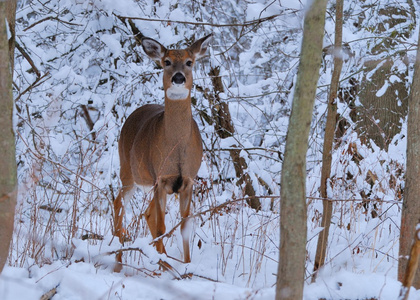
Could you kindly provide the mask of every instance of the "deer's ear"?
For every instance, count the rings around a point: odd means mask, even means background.
[[[204,56],[211,40],[212,36],[212,34],[210,34],[194,42],[189,48],[195,57],[195,59],[198,59]]]
[[[164,55],[166,51],[167,51],[165,47],[158,42],[150,38],[149,38],[144,37],[141,41],[142,46],[145,53],[151,58],[156,61],[160,61]]]

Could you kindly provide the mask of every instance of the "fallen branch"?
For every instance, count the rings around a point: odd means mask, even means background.
[[[139,252],[146,257],[149,258],[143,251],[143,250],[137,247],[127,247],[129,248],[124,248],[112,251],[105,252],[104,255],[114,255],[122,252],[133,251],[137,251]]]
[[[85,234],[81,236],[81,239],[84,240],[104,240],[104,237],[101,235],[94,233],[88,233],[90,234]]]
[[[162,270],[167,271],[176,279],[179,280],[183,278],[181,274],[173,267],[168,262],[164,261],[161,259],[159,259],[158,263],[157,263]],[[149,258],[143,251],[142,249],[135,247],[131,247],[127,248],[123,248],[118,250],[106,252],[105,255],[111,255],[122,254],[122,252],[133,251],[137,251],[139,252],[147,258]],[[125,264],[121,264],[121,266],[126,266],[134,268],[133,266],[132,266]],[[144,272],[144,270],[136,268],[135,269],[140,270],[140,271]],[[153,272],[148,270],[148,272],[154,273]],[[178,261],[180,260],[175,259]]]
[[[40,300],[49,300],[53,298],[53,297],[57,292],[57,287],[59,286],[57,286],[53,288],[41,296]]]
[[[47,210],[47,211],[56,213],[60,213],[64,210],[62,208],[56,207],[52,207],[49,205],[42,205],[38,207],[40,208],[39,209]]]

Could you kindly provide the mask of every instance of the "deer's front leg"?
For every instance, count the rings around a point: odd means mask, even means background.
[[[164,234],[166,230],[165,221],[166,199],[167,194],[163,186],[158,183],[154,189],[154,196],[145,213],[146,220],[148,224],[148,226],[154,240],[155,239]],[[162,238],[155,243],[156,250],[160,253],[166,253]]]
[[[180,192],[180,212],[182,220],[181,227],[181,233],[183,240],[184,262],[188,264],[191,260],[190,256],[189,241],[190,236],[191,232],[189,216],[190,212],[190,207],[192,199],[192,195],[193,181],[189,178],[184,178],[184,184],[183,188]]]

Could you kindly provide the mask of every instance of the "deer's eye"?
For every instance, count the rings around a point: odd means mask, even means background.
[[[170,66],[171,65],[171,61],[169,60],[165,60],[164,62],[165,66]]]
[[[190,60],[186,62],[186,65],[189,67],[191,67],[193,64],[194,63]]]

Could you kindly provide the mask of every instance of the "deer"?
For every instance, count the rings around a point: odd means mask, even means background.
[[[166,250],[161,237],[166,232],[165,221],[166,199],[168,194],[179,193],[179,206],[181,218],[181,234],[183,242],[183,256],[185,264],[191,262],[190,258],[188,220],[192,199],[193,183],[201,164],[203,149],[201,135],[197,124],[192,117],[191,98],[191,91],[193,83],[193,67],[196,61],[205,55],[212,35],[210,34],[196,41],[189,48],[169,50],[157,41],[147,37],[141,38],[141,44],[144,51],[150,58],[158,63],[163,69],[164,106],[156,104],[147,104],[136,109],[126,120],[121,130],[118,145],[118,149],[120,161],[120,178],[122,185],[118,194],[114,201],[114,236],[118,237],[122,245],[127,238],[126,230],[123,226],[123,220],[125,213],[124,203],[131,199],[137,186],[152,187],[153,196],[151,201],[143,214],[154,241],[154,245],[158,253],[166,254]],[[122,268],[122,251],[117,254],[114,271],[119,272]]]

